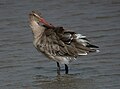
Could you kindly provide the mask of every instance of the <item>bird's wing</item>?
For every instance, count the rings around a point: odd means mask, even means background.
[[[86,55],[90,52],[94,52],[97,50],[94,48],[98,48],[97,46],[93,45],[90,44],[89,40],[87,40],[86,36],[82,36],[81,34],[76,34],[75,32],[69,31],[66,30],[61,27],[57,27],[53,29],[46,29],[40,41],[38,43],[40,44],[37,46],[37,50],[38,49],[49,57],[49,58],[54,59],[57,57],[58,59],[60,56],[60,60],[62,56],[64,60],[64,58],[68,59],[67,58],[70,60],[71,58],[75,58],[80,55]]]
[[[91,44],[90,41],[86,38],[87,37],[80,34],[74,33],[76,32],[68,31],[66,30],[61,27],[56,28],[56,31],[57,29],[56,33],[62,43],[64,43],[64,47],[66,48],[67,52],[68,55],[75,56],[82,55],[86,55],[90,52],[94,52],[97,50],[95,49],[99,47],[96,46]]]

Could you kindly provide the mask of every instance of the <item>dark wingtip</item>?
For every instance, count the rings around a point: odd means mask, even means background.
[[[99,48],[99,47],[95,45],[90,44],[85,47],[95,48]]]

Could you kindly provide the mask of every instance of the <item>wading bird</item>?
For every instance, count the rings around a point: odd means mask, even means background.
[[[50,24],[46,21],[45,20],[41,15],[34,11],[32,11],[29,15],[30,22],[30,26],[32,29],[34,39],[33,43],[36,49],[40,52],[41,52],[48,57],[48,58],[53,60],[56,61],[57,65],[57,73],[60,74],[60,63],[65,65],[65,73],[68,74],[68,66],[67,64],[73,60],[75,60],[78,56],[85,55],[86,55],[91,52],[97,52],[98,50],[97,51],[98,46],[92,45],[88,39],[84,36],[75,32],[67,30],[62,27],[56,27],[51,24]]]

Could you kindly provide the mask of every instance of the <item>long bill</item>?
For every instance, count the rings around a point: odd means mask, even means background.
[[[41,18],[39,19],[41,23],[42,22],[45,26],[52,28],[54,28],[54,26],[53,25],[48,23],[44,18]]]

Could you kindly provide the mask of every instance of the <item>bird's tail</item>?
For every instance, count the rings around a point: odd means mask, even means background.
[[[90,41],[86,38],[87,37],[80,34],[74,34],[76,35],[76,39],[75,37],[77,44],[79,44],[77,47],[77,48],[82,49],[85,53],[94,52],[99,52],[98,47],[99,49],[99,47],[90,43]]]

